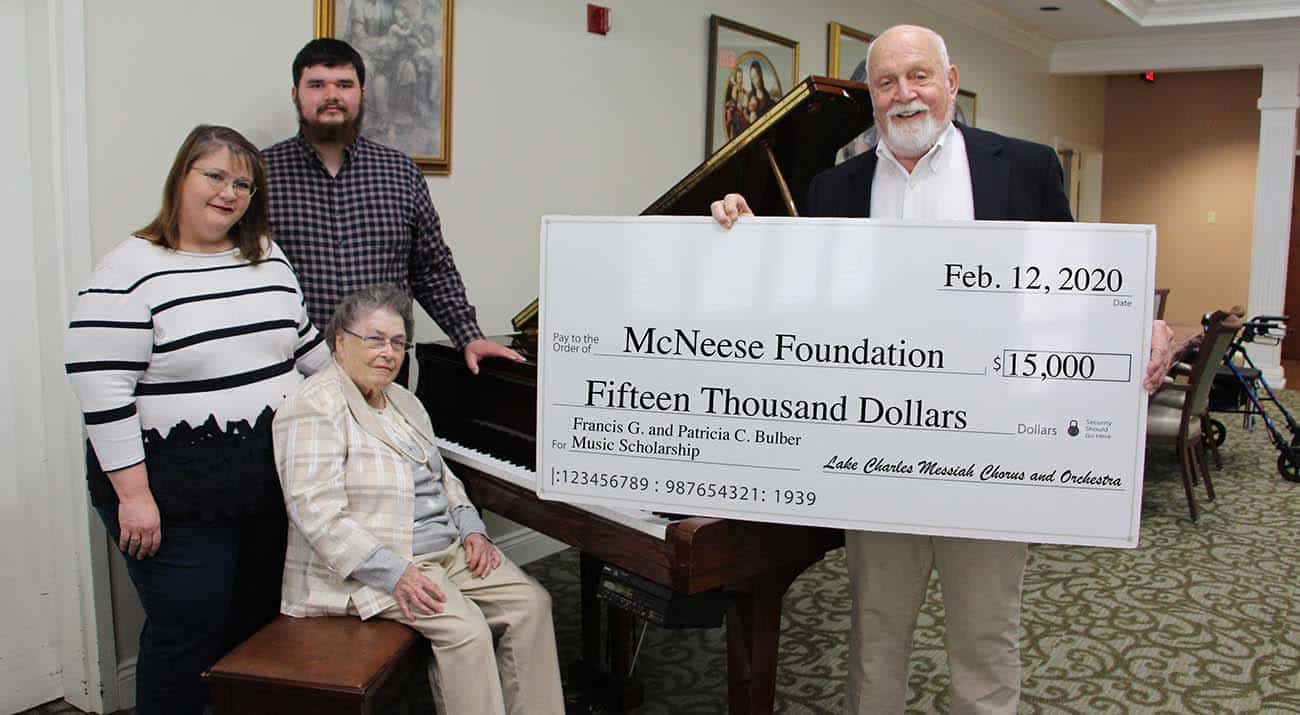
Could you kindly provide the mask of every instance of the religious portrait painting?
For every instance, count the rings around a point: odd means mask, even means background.
[[[711,16],[710,23],[709,95],[707,108],[706,153],[711,154],[755,124],[792,88],[798,78],[798,42],[716,16]]]
[[[405,152],[428,174],[450,174],[451,145],[451,84],[453,0],[316,0],[316,37],[330,36],[346,41],[360,53],[367,69],[362,135]]]

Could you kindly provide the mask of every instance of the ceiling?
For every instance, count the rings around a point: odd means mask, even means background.
[[[1293,28],[1300,29],[1300,0],[969,0],[992,14],[1002,16],[1008,23],[1052,42],[1145,36],[1163,36],[1198,33]],[[1059,7],[1058,11],[1046,12],[1039,9],[1047,4]]]

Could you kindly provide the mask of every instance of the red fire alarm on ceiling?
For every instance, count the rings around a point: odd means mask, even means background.
[[[592,4],[587,4],[587,31],[595,34],[606,35],[610,28],[610,8]]]

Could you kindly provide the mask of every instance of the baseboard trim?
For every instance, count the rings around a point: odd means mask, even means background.
[[[494,539],[496,546],[512,561],[518,565],[523,565],[561,551],[567,548],[566,544],[550,538],[531,529],[520,528]]]
[[[118,663],[116,676],[117,692],[116,707],[118,711],[134,708],[136,701],[136,669],[137,657],[133,656]]]

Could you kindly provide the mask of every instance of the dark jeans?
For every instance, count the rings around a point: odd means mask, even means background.
[[[161,547],[155,556],[141,560],[125,557],[127,569],[147,616],[140,637],[136,672],[136,715],[184,715],[201,713],[211,697],[200,679],[201,673],[278,613],[288,523],[283,512],[214,525],[163,526]],[[99,508],[99,512],[113,541],[117,543],[118,525],[116,508]]]

